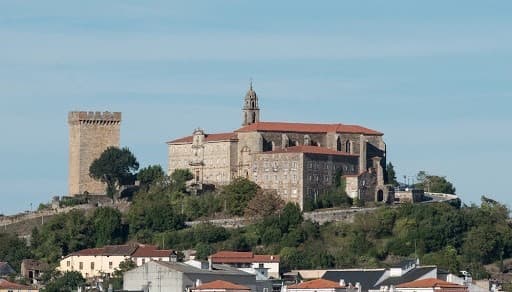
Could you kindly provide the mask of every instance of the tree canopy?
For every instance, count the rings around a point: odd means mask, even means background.
[[[108,196],[113,197],[117,194],[119,186],[133,179],[133,174],[139,167],[137,160],[131,151],[126,147],[121,149],[111,146],[104,151],[99,158],[93,161],[89,169],[89,175],[93,178],[101,181],[107,184],[106,191]]]

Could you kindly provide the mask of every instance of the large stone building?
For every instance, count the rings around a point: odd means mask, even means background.
[[[92,162],[96,159],[110,146],[115,146],[119,148],[121,116],[121,112],[69,112],[68,116],[69,132],[69,163],[68,194],[73,195],[87,193],[93,195],[100,195],[105,194],[105,184],[93,179],[89,175],[89,168]]]
[[[194,174],[196,186],[200,187],[205,184],[222,185],[230,183],[235,177],[245,177],[255,182],[265,189],[273,189],[286,201],[297,202],[302,208],[307,200],[314,200],[325,193],[334,182],[334,175],[344,175],[352,190],[349,195],[365,200],[392,201],[392,192],[385,186],[384,174],[386,146],[383,140],[383,133],[357,125],[272,122],[260,122],[260,109],[258,103],[258,96],[251,85],[245,96],[242,111],[242,127],[232,132],[211,134],[205,132],[201,129],[195,129],[192,135],[168,142],[169,174],[178,169],[188,169]]]

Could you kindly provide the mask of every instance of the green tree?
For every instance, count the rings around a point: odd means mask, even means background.
[[[133,177],[133,172],[139,168],[139,164],[131,151],[127,148],[118,149],[117,147],[111,146],[104,151],[99,158],[93,161],[89,169],[89,175],[93,178],[101,181],[107,184],[106,192],[109,197],[113,198],[118,192],[118,187],[128,180]]]
[[[452,183],[447,180],[446,177],[428,174],[424,171],[420,171],[417,175],[417,179],[418,183],[415,184],[415,187],[419,189],[423,189],[426,191],[434,193],[440,193],[455,194],[456,190]]]
[[[147,191],[152,184],[160,181],[165,177],[165,173],[161,166],[159,165],[150,165],[150,166],[140,169],[138,173],[137,174],[137,180],[139,181],[141,189]]]
[[[284,205],[284,201],[279,197],[275,191],[268,191],[258,190],[255,196],[249,201],[245,210],[244,215],[249,218],[256,218],[268,216],[278,213],[282,209]]]
[[[64,273],[47,284],[43,291],[46,292],[67,292],[76,291],[78,287],[85,284],[85,280],[82,276],[80,272],[76,271],[70,271]]]
[[[0,259],[7,262],[17,271],[19,271],[21,262],[23,259],[31,257],[31,253],[24,241],[13,234],[0,233]]]
[[[94,231],[93,235],[96,247],[101,247],[105,245],[116,244],[123,243],[126,237],[124,233],[123,227],[121,219],[122,216],[119,210],[108,207],[100,207],[95,210],[91,218]]]
[[[191,173],[189,169],[177,169],[170,175],[171,179],[171,182],[173,186],[173,190],[179,192],[185,193],[186,191],[186,183],[194,178],[193,174]]]
[[[386,183],[389,184],[396,186],[398,183],[396,179],[396,172],[395,172],[393,164],[390,162],[386,165]]]
[[[253,182],[243,177],[239,177],[234,180],[223,188],[221,193],[226,207],[226,212],[230,215],[238,216],[242,216],[246,208],[248,203],[256,194],[259,188],[259,186]]]

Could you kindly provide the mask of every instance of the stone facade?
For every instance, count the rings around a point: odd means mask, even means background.
[[[216,134],[206,134],[202,129],[196,129],[192,135],[168,142],[169,174],[180,167],[191,170],[198,185],[205,184],[223,185],[230,183],[235,177],[247,177],[267,189],[275,189],[284,200],[298,203],[302,208],[306,199],[314,199],[326,192],[333,182],[333,177],[338,171],[344,175],[356,175],[370,171],[374,172],[373,187],[367,189],[367,199],[377,197],[377,193],[384,185],[384,171],[386,160],[386,146],[380,132],[356,125],[267,122],[260,121],[260,112],[257,95],[251,85],[244,99],[244,105],[242,109],[242,127],[232,132]]]
[[[101,195],[105,194],[105,184],[95,180],[89,176],[89,168],[92,162],[100,156],[104,150],[110,146],[114,146],[119,147],[121,118],[121,112],[69,112],[68,116],[69,134],[69,165],[68,194],[73,195],[82,194],[86,192],[93,195]]]

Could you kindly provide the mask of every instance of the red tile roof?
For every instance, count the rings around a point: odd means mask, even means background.
[[[221,280],[217,280],[215,281],[209,282],[192,289],[193,290],[211,290],[215,289],[224,290],[252,290],[248,287]]]
[[[12,289],[13,290],[37,290],[39,289],[35,288],[28,286],[23,285],[11,282],[8,281],[4,279],[0,279],[0,289],[4,289],[8,290]]]
[[[466,290],[463,289],[467,289],[467,287],[449,282],[434,278],[430,278],[426,279],[418,280],[401,284],[396,286],[398,288],[433,288],[437,287],[444,288],[460,288],[462,292]]]
[[[345,152],[337,151],[325,147],[313,146],[290,146],[292,147],[287,147],[283,149],[279,149],[272,151],[258,153],[260,154],[264,154],[285,153],[298,153],[319,154],[333,155],[344,156],[354,156],[358,157],[360,155],[356,154],[353,154]]]
[[[173,250],[159,250],[158,251],[157,246],[151,245],[142,245],[130,256],[135,257],[170,257],[172,253],[173,255]]]
[[[255,255],[251,252],[243,252],[225,251],[221,251],[210,256],[213,263],[254,263],[275,262],[280,262],[280,257],[276,255]]]
[[[325,133],[329,132],[374,135],[383,135],[383,133],[367,128],[357,125],[333,124],[325,124],[303,123],[270,122],[258,122],[238,129],[236,132],[251,132],[255,131],[268,132],[286,132],[309,133]]]
[[[340,286],[340,284],[336,282],[328,280],[322,279],[318,279],[310,281],[288,286],[287,288],[290,289],[332,289],[332,288],[336,289],[345,288],[345,286]]]
[[[205,140],[206,142],[219,141],[227,141],[236,140],[237,138],[237,134],[232,132],[230,133],[226,133],[206,134],[205,136]],[[193,136],[188,136],[167,142],[168,144],[181,143],[192,143],[193,139]]]

